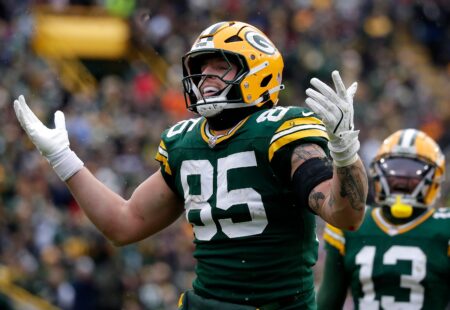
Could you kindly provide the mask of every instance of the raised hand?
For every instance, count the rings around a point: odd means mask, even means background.
[[[45,126],[37,117],[27,105],[24,96],[20,95],[18,99],[14,101],[14,109],[19,122],[33,143],[40,152],[50,163],[60,178],[64,181],[66,180],[83,167],[83,163],[68,146],[70,145],[65,123],[65,118],[63,112],[59,111],[54,113],[55,128],[51,129]]]
[[[69,143],[68,134],[65,125],[65,118],[63,112],[59,111],[55,112],[54,117],[55,125],[55,129],[51,129],[45,126],[30,109],[26,103],[24,96],[20,95],[18,99],[14,101],[14,107],[16,115],[22,127],[38,150],[40,151],[42,155],[46,157],[57,153],[64,149],[69,147]]]
[[[319,91],[309,88],[305,91],[308,96],[305,102],[313,111],[321,117],[330,138],[329,147],[331,155],[336,165],[341,167],[349,165],[355,162],[358,158],[357,154],[360,144],[358,138],[359,131],[354,130],[354,120],[353,98],[357,89],[357,84],[355,81],[347,90],[342,80],[338,71],[332,71],[332,77],[336,91],[318,79],[314,77],[310,83]]]

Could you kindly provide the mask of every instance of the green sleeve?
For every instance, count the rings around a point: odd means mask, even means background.
[[[322,281],[319,288],[317,296],[317,302],[318,310],[323,310],[342,309],[347,295],[347,290],[349,283],[345,271],[343,257],[337,249],[327,244],[326,247],[326,255]]]

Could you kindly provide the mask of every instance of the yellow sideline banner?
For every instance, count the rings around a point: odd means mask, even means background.
[[[32,45],[37,54],[46,57],[69,58],[112,59],[116,59],[123,58],[128,51],[130,36],[130,28],[128,22],[123,18],[109,15],[103,11],[82,10],[79,8],[71,8],[67,11],[57,12],[37,7],[34,11],[35,27],[32,41]]]

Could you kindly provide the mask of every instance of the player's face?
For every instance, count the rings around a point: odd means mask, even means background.
[[[219,91],[226,87],[227,84],[224,82],[231,80],[236,76],[237,72],[237,66],[234,64],[228,62],[224,59],[220,57],[208,58],[210,59],[205,60],[201,67],[201,73],[205,76],[200,83],[199,88],[203,96],[206,97],[213,96]]]
[[[387,180],[390,188],[392,192],[396,193],[400,193],[411,194],[420,182],[422,178],[405,177],[401,177],[389,176],[391,177],[387,177]]]

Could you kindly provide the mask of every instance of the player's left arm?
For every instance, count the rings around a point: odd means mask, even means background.
[[[338,71],[333,71],[332,76],[336,91],[314,77],[310,83],[318,90],[307,89],[306,94],[310,97],[306,99],[306,104],[317,114],[321,117],[330,139],[328,145],[333,162],[332,164],[333,174],[332,178],[319,183],[308,193],[308,206],[327,222],[338,228],[349,230],[357,229],[361,225],[364,215],[365,205],[368,192],[368,180],[364,166],[357,153],[359,149],[358,131],[354,129],[353,120],[353,98],[358,85],[354,83],[346,90]],[[317,145],[305,145],[296,148],[291,159],[293,177],[296,171],[309,165],[312,170],[316,169],[320,173],[320,162],[312,163],[311,158],[325,156],[319,153],[324,151]]]
[[[297,191],[297,198],[302,205],[306,205],[314,212],[327,222],[340,229],[353,230],[358,228],[362,221],[367,193],[367,179],[365,169],[360,159],[348,166],[340,167],[334,165],[327,157],[325,152],[318,144],[308,143],[296,147],[293,152],[291,157],[292,177],[292,181]]]

